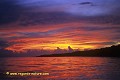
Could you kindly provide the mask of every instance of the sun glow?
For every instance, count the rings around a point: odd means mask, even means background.
[[[73,47],[73,45],[69,44],[65,44],[61,43],[63,44],[57,43],[54,43],[50,44],[37,44],[29,45],[28,48],[35,49],[39,49],[52,50],[56,49],[58,47],[62,49],[67,49],[68,45],[69,46]]]
[[[20,45],[16,45],[6,48],[9,50],[20,52],[20,51],[24,51],[30,49],[35,49],[42,50],[40,49],[49,50],[53,50],[57,49],[58,46],[60,49],[64,49],[68,50],[68,47],[69,45],[72,49],[76,50],[77,49],[81,50],[90,49],[94,49],[95,47],[96,46],[88,45],[80,45],[72,43],[46,43],[36,44],[30,43],[32,44]],[[20,46],[21,46],[21,47],[20,48]]]

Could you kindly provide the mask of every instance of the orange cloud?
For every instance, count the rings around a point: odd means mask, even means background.
[[[9,42],[11,42],[16,43],[13,45],[8,47],[7,49],[15,51],[23,51],[27,49],[40,49],[53,50],[57,48],[55,47],[59,47],[63,49],[67,49],[68,46],[70,46],[75,49],[90,49],[99,48],[104,46],[106,45],[102,42],[112,42],[111,37],[112,36],[116,35],[115,34],[111,34],[112,30],[106,30],[108,29],[102,30],[93,30],[97,28],[95,27],[101,27],[99,28],[106,26],[106,24],[93,24],[85,23],[74,22],[70,23],[65,23],[61,24],[47,25],[32,26],[31,27],[27,29],[23,28],[15,28],[15,30],[12,29],[8,30],[0,30],[1,31],[15,32],[14,33],[16,32],[14,31],[21,32],[20,34],[10,34],[6,36],[2,36],[5,38],[5,37],[8,38]],[[12,37],[14,36],[14,38],[11,38],[9,40],[10,35]],[[45,35],[41,37],[41,33]],[[91,25],[92,27],[91,29],[90,27]],[[31,34],[36,33],[33,35]],[[88,29],[90,28],[90,30]]]

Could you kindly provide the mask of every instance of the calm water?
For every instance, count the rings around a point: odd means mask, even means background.
[[[19,58],[0,58],[0,80],[120,80],[120,58],[108,58],[90,57],[41,57],[43,58],[37,57],[30,57],[24,58],[26,57],[21,57]],[[17,75],[12,76],[5,74],[7,72],[42,72],[46,72],[50,74],[48,75],[41,75],[23,76],[19,76],[21,75],[15,76]]]

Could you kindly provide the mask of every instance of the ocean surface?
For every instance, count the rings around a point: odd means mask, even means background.
[[[120,58],[102,57],[13,57],[9,58],[0,58],[0,80],[120,80]],[[24,73],[23,75],[19,75],[23,73]],[[32,73],[37,73],[33,75]],[[26,73],[26,75],[24,74]]]

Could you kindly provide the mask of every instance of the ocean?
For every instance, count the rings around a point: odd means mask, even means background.
[[[0,58],[0,80],[120,80],[120,58],[106,57],[12,57],[8,58]]]

